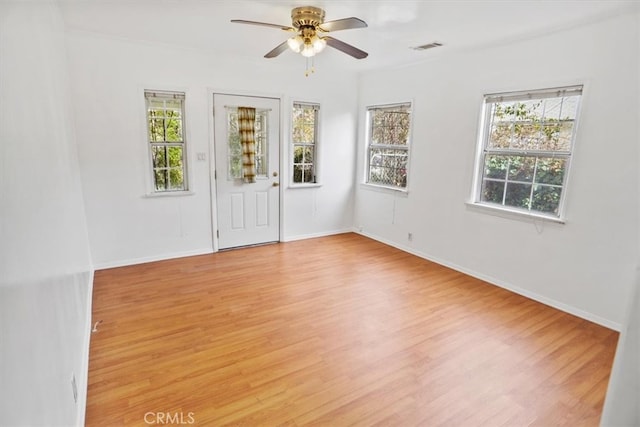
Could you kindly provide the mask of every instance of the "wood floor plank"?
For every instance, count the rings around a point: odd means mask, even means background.
[[[400,426],[489,426],[552,425],[595,426],[599,423],[618,333],[356,234],[343,235],[242,249],[95,272],[93,322],[103,321],[91,340],[86,425],[148,425],[150,414],[194,420],[196,425],[289,426],[311,425]]]

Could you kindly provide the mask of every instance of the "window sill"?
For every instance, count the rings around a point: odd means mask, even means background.
[[[288,187],[288,189],[297,189],[314,188],[318,188],[322,186],[322,184],[320,183],[307,183],[303,184],[290,184]]]
[[[501,206],[496,206],[474,202],[466,202],[467,206],[473,209],[497,216],[510,219],[527,220],[537,220],[550,222],[560,224],[565,224],[566,222],[564,218],[550,216],[542,214],[532,213],[522,211]]]
[[[408,196],[408,190],[405,188],[401,188],[374,184],[368,183],[361,183],[360,186],[365,189],[381,192],[392,193],[405,196]]]
[[[191,196],[195,194],[193,191],[169,191],[167,192],[162,192],[148,193],[142,196],[144,198],[157,198],[174,197],[178,197]]]

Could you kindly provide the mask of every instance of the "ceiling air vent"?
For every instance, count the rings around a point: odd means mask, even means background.
[[[420,51],[429,49],[442,46],[442,43],[437,42],[433,42],[428,44],[412,47],[411,48],[411,49]]]

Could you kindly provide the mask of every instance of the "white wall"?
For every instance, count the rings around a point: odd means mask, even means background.
[[[635,284],[635,289],[631,296],[625,323],[621,331],[601,420],[601,425],[608,427],[623,427],[640,425],[640,292],[640,274]]]
[[[621,329],[614,362],[611,374],[601,421],[602,426],[620,427],[640,425],[640,266],[639,264],[634,287],[628,301],[628,310],[625,317],[625,321]],[[640,30],[637,35],[637,43],[636,48],[640,58]],[[640,109],[638,109],[636,126],[640,129]],[[640,13],[635,17],[640,26]],[[640,83],[637,89],[638,96],[640,100]],[[637,175],[640,182],[640,168]],[[640,74],[637,77],[640,82]]]
[[[632,284],[638,253],[638,66],[638,25],[635,16],[630,15],[525,41],[474,51],[442,53],[437,59],[413,66],[365,73],[358,88],[361,115],[367,105],[414,100],[413,133],[408,195],[374,190],[360,183],[356,192],[354,225],[366,234],[610,327],[619,329]],[[566,202],[567,224],[541,223],[489,214],[464,205],[470,198],[479,119],[483,93],[554,87],[579,83],[585,85],[582,108]],[[363,182],[364,134],[364,116],[360,116],[358,180]],[[414,234],[412,243],[407,240],[407,232]]]
[[[0,2],[0,337],[0,425],[79,425],[83,423],[86,394],[92,273],[69,98],[63,28],[57,7],[52,1],[34,2]],[[74,403],[71,377],[75,373],[80,401]]]
[[[311,77],[305,78],[303,57],[297,69],[278,67],[276,62],[258,62],[244,63],[236,58],[224,58],[214,53],[112,39],[79,32],[71,32],[67,35],[79,148],[80,161],[92,253],[97,268],[212,251],[210,172],[210,156],[204,161],[196,161],[196,152],[209,153],[211,140],[210,91],[282,97],[282,138],[285,148],[289,145],[291,104],[294,100],[319,102],[321,106],[321,131],[320,154],[322,187],[310,189],[283,189],[283,240],[287,240],[348,230],[352,224],[352,204],[357,106],[356,77],[321,68]],[[148,198],[148,154],[145,142],[144,88],[186,91],[186,123],[192,196]],[[281,166],[283,184],[289,181],[289,169],[285,162]]]

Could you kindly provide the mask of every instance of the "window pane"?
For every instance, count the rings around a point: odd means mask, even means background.
[[[255,157],[256,169],[256,176],[259,177],[265,177],[268,175],[267,168],[266,156],[262,155],[256,155]]]
[[[546,122],[542,127],[542,135],[540,147],[541,150],[552,151],[558,151],[559,135],[561,124],[558,122]]]
[[[507,148],[510,146],[512,131],[512,123],[505,123],[499,122],[492,125],[491,132],[489,136],[488,148]]]
[[[556,146],[555,150],[569,152],[571,149],[571,143],[573,135],[573,121],[569,121],[560,123],[560,128],[557,137]]]
[[[160,191],[167,190],[167,188],[168,174],[166,169],[162,169],[158,170],[154,170],[154,179],[155,189],[156,191]]]
[[[558,121],[560,118],[561,109],[562,105],[562,98],[549,98],[544,100],[545,102],[545,109],[544,118],[546,122],[554,121]]]
[[[538,149],[541,136],[541,127],[540,123],[525,122],[523,123],[516,123],[513,127],[513,136],[511,140],[510,148],[521,150],[533,150]]]
[[[301,165],[294,165],[293,176],[293,182],[296,183],[302,183],[303,181],[303,166]]]
[[[304,162],[308,164],[310,164],[314,163],[314,151],[312,147],[305,147],[304,154]]]
[[[533,178],[535,166],[535,157],[528,157],[514,156],[510,158],[510,163],[509,174],[508,176],[510,181],[522,181],[529,182],[533,181]]]
[[[164,142],[165,138],[164,119],[151,118],[148,122],[149,130],[149,141],[154,142]]]
[[[315,143],[316,112],[315,107],[310,105],[295,105],[293,111],[293,142],[298,143],[304,142],[307,143]]]
[[[254,131],[255,139],[256,176],[261,177],[266,177],[268,174],[268,111],[258,110],[256,113],[256,118]]]
[[[495,123],[510,123],[515,121],[515,105],[511,102],[501,103],[503,102],[497,102],[492,105],[492,121]]]
[[[507,206],[517,207],[522,208],[529,209],[530,200],[531,194],[531,184],[522,184],[509,182],[507,185],[504,204]]]
[[[528,100],[515,103],[516,113],[516,120],[522,121],[541,122],[544,114],[544,105],[543,100]]]
[[[229,156],[228,175],[228,180],[238,179],[242,179],[242,156]]]
[[[154,169],[158,168],[167,167],[166,154],[166,147],[152,146],[152,155],[153,167]]]
[[[559,185],[563,185],[564,173],[566,164],[566,160],[554,158],[539,158],[536,171],[536,183]]]
[[[183,168],[171,168],[169,171],[169,190],[184,190]]]
[[[569,97],[564,97],[563,100],[560,113],[560,120],[575,120],[577,117],[577,110],[580,97],[578,96],[571,96]]]
[[[228,173],[227,180],[242,179],[242,149],[240,141],[240,136],[238,130],[238,126],[237,113],[233,112],[229,112],[227,117],[228,145]]]
[[[496,181],[484,180],[483,183],[481,195],[481,201],[492,203],[502,204],[504,195],[504,189],[505,183],[501,181]]]
[[[562,189],[559,187],[553,187],[542,185],[535,185],[534,187],[532,203],[531,209],[540,212],[558,214],[561,193]]]
[[[505,179],[508,166],[509,162],[509,157],[506,156],[488,155],[485,158],[485,167],[484,178],[490,178]]]
[[[171,142],[183,142],[182,129],[182,120],[174,118],[170,118],[166,120],[166,141]]]
[[[302,165],[303,181],[305,183],[314,183],[313,170],[311,165],[304,165],[303,167]]]
[[[183,162],[183,152],[182,147],[172,147],[168,147],[168,149],[169,167],[173,168],[174,167],[180,167],[181,169]]]

